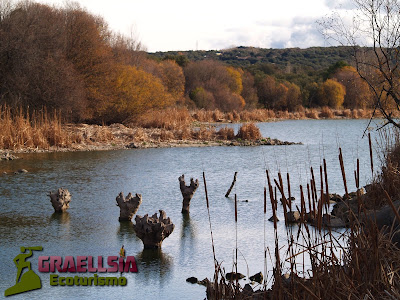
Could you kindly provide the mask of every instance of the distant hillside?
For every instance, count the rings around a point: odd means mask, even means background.
[[[184,55],[191,61],[210,59],[220,60],[226,63],[237,67],[248,68],[255,65],[266,64],[275,64],[279,69],[283,70],[287,69],[287,73],[302,73],[306,70],[315,71],[325,70],[338,61],[345,61],[351,64],[351,53],[352,49],[349,47],[315,47],[304,49],[297,48],[281,49],[267,49],[251,47],[246,47],[240,46],[240,47],[222,50],[198,51],[175,51],[148,53],[152,57],[162,59],[169,56],[173,56]],[[298,70],[299,67],[302,71]]]

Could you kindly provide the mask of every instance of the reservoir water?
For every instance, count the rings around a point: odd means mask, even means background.
[[[330,191],[343,194],[344,190],[338,159],[338,146],[342,147],[350,192],[355,190],[354,177],[355,160],[360,158],[360,181],[363,186],[371,179],[368,138],[361,138],[369,120],[298,120],[272,123],[258,123],[263,135],[284,140],[304,143],[300,145],[245,147],[219,147],[136,149],[111,151],[60,153],[20,154],[20,160],[0,162],[0,174],[8,171],[8,175],[0,175],[0,297],[4,296],[4,291],[15,284],[17,270],[13,262],[14,257],[19,254],[21,246],[43,246],[43,251],[35,253],[31,260],[32,268],[41,278],[43,288],[16,296],[12,299],[142,299],[158,298],[169,299],[204,299],[206,295],[204,286],[188,284],[185,279],[193,275],[200,280],[207,277],[212,279],[214,268],[202,173],[205,172],[210,202],[210,212],[217,258],[229,273],[232,269],[235,245],[234,194],[238,196],[238,248],[240,252],[238,272],[251,275],[264,270],[264,237],[263,190],[266,183],[265,168],[269,169],[275,179],[279,170],[286,176],[286,172],[290,171],[292,191],[298,204],[300,183],[305,185],[310,177],[310,165],[317,171],[324,156],[327,162]],[[129,284],[124,287],[49,286],[49,273],[38,273],[38,255],[75,256],[116,256],[123,243],[128,255],[135,256],[139,272],[125,274]],[[120,191],[142,194],[143,202],[138,211],[138,215],[153,214],[162,208],[175,224],[174,232],[164,241],[161,252],[143,250],[143,244],[136,236],[131,225],[118,223],[119,211],[115,199]],[[182,198],[179,188],[178,176],[185,174],[187,185],[191,176],[200,180],[200,186],[191,202],[190,217],[181,215]],[[72,194],[70,209],[62,215],[54,215],[47,193],[61,187],[67,188]],[[273,223],[266,222],[266,244],[273,254],[274,244]],[[378,171],[380,147],[374,142],[379,135],[372,130],[372,139],[374,143],[375,169]],[[231,183],[235,170],[239,174],[230,198],[223,197]],[[282,221],[278,225],[280,241],[285,244],[285,227]],[[21,168],[27,169],[29,173],[14,175],[9,174]],[[267,219],[273,214],[268,204]],[[280,206],[278,218],[283,219]]]

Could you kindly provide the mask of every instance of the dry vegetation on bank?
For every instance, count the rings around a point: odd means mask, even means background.
[[[302,221],[296,226],[287,226],[287,239],[284,243],[278,236],[276,219],[274,218],[275,247],[265,252],[266,263],[264,267],[268,269],[267,277],[264,281],[252,286],[245,281],[242,286],[237,280],[227,280],[225,271],[215,259],[215,273],[213,281],[207,281],[207,299],[268,299],[301,300],[316,299],[333,300],[352,299],[389,300],[400,299],[400,247],[399,243],[400,217],[400,146],[399,131],[395,130],[386,137],[382,149],[384,156],[383,167],[374,178],[366,193],[362,197],[358,192],[354,201],[358,202],[358,210],[349,213],[349,228],[345,234],[334,233],[333,229],[316,224],[312,224]],[[273,215],[276,216],[279,195],[273,192],[274,179],[269,177],[267,172],[269,194]],[[310,203],[310,193],[307,184],[307,189],[300,188],[302,196],[301,219],[305,218],[307,193]],[[382,221],[377,215],[385,204],[393,221]],[[318,210],[317,217],[324,209],[325,201],[320,198],[316,199],[313,192],[312,197]],[[321,189],[327,188],[327,176],[325,180],[321,179]],[[284,189],[280,175],[275,183],[279,190],[278,180],[283,191]],[[355,172],[356,187],[358,187],[357,178],[360,174],[358,168]],[[305,261],[309,263],[309,267],[304,268]],[[311,190],[313,184],[314,174],[311,181]],[[346,185],[346,175],[343,180]]]
[[[351,118],[369,118],[373,111],[360,109],[350,110],[333,110],[326,107],[319,110],[315,109],[305,109],[293,113],[261,109],[224,113],[218,110],[211,111],[201,110],[190,111],[185,108],[171,108],[163,110],[155,110],[143,114],[126,126],[121,124],[114,124],[107,126],[80,124],[63,124],[62,117],[57,111],[49,112],[45,109],[28,114],[21,109],[13,110],[6,106],[0,106],[0,149],[19,150],[33,149],[40,150],[77,150],[112,149],[125,148],[128,144],[132,147],[166,147],[182,145],[206,145],[211,142],[223,145],[230,141],[245,140],[259,140],[263,139],[258,129],[254,124],[243,126],[236,136],[232,128],[224,127],[216,128],[214,123],[253,122],[263,122],[292,119]]]

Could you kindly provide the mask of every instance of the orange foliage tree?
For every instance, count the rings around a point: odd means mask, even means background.
[[[332,78],[335,79],[345,87],[346,91],[343,104],[344,107],[353,109],[356,108],[364,108],[373,106],[373,101],[372,94],[367,83],[361,78],[354,67],[348,66],[339,69],[333,74]]]
[[[166,89],[177,101],[182,99],[184,95],[185,79],[182,68],[174,61],[170,60],[165,60],[160,63],[160,76],[159,76],[163,83]]]
[[[219,62],[210,60],[203,60],[205,61],[200,61],[189,63],[184,70],[186,82],[185,87],[187,95],[195,102],[196,106],[208,109],[219,109],[223,111],[240,110],[245,106],[245,101],[240,94],[243,88],[242,81],[242,72],[231,67],[227,67],[223,64]]]
[[[255,86],[255,82],[254,77],[250,72],[246,71],[244,71],[242,75],[242,84],[243,88],[241,94],[246,104],[246,108],[250,109],[255,108],[258,106],[258,101],[259,101],[257,93],[257,90]]]
[[[164,108],[173,105],[175,102],[173,95],[169,94],[160,79],[144,71],[132,66],[122,65],[118,67],[118,71],[113,81],[113,88],[117,93],[107,105],[100,113],[103,119],[107,122],[127,122],[139,115],[150,109]]]
[[[257,85],[257,89],[259,100],[264,106],[264,107],[269,109],[288,110],[292,111],[296,109],[301,103],[301,95],[300,88],[296,84],[285,81],[281,83],[277,81],[274,77],[267,75],[260,79]]]
[[[345,87],[340,83],[333,79],[329,79],[322,83],[319,88],[317,98],[318,96],[318,104],[321,106],[328,106],[334,108],[340,108],[343,104],[346,91]]]

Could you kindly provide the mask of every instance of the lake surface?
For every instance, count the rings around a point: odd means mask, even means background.
[[[4,296],[4,290],[14,285],[17,271],[12,259],[20,253],[20,246],[43,246],[43,252],[36,252],[30,260],[34,271],[41,276],[42,289],[15,296],[13,299],[42,299],[46,298],[69,299],[81,298],[88,299],[146,299],[153,298],[174,299],[205,299],[205,287],[188,283],[184,280],[192,275],[200,279],[213,277],[213,257],[202,175],[205,171],[210,202],[210,211],[217,259],[221,262],[228,272],[232,270],[235,245],[234,194],[238,196],[238,248],[240,252],[238,272],[251,275],[264,270],[264,237],[263,190],[266,183],[265,168],[269,169],[275,179],[279,169],[286,178],[286,172],[290,171],[292,194],[299,200],[299,184],[305,185],[310,177],[309,168],[313,166],[319,181],[319,166],[323,157],[327,160],[330,192],[344,193],[338,158],[338,146],[342,147],[350,192],[355,190],[354,171],[356,158],[360,159],[361,184],[365,185],[371,178],[368,142],[362,135],[369,120],[300,120],[258,124],[264,136],[302,143],[304,145],[276,146],[142,149],[89,152],[31,154],[20,155],[23,159],[0,163],[0,174],[26,168],[30,173],[15,175],[0,175],[0,277],[0,295]],[[125,273],[128,283],[126,287],[52,287],[49,283],[49,274],[37,272],[37,259],[39,255],[76,256],[80,255],[105,256],[117,255],[123,243],[128,255],[134,255],[138,265],[138,273]],[[138,215],[153,214],[163,208],[175,225],[175,230],[163,243],[161,252],[144,251],[142,242],[136,236],[131,226],[118,223],[119,211],[115,199],[120,191],[142,194],[143,202],[138,211]],[[177,178],[184,173],[188,185],[191,176],[200,180],[200,186],[191,202],[190,217],[185,218],[181,213],[182,199]],[[54,215],[47,193],[60,187],[67,188],[73,196],[69,211],[60,216]],[[266,222],[266,243],[273,256],[274,242],[273,223]],[[223,197],[232,182],[234,171],[238,171],[238,178],[230,198]],[[286,245],[286,230],[282,221],[278,225],[280,243]],[[377,155],[380,147],[375,143],[375,170],[379,162]],[[268,204],[267,219],[273,214]],[[283,221],[282,210],[279,206],[279,217]],[[372,131],[373,141],[379,135]],[[270,272],[272,262],[268,261]],[[76,274],[84,277],[90,274]]]

